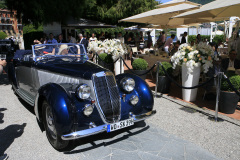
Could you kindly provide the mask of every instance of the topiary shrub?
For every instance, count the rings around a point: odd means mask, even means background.
[[[162,64],[165,70],[168,74],[170,76],[172,76],[173,70],[172,65],[168,62],[162,62]],[[161,65],[159,67],[159,76],[165,76],[165,73]]]
[[[5,39],[7,36],[7,34],[3,32],[0,32],[0,39]]]
[[[135,70],[146,70],[148,66],[148,63],[146,62],[147,61],[141,58],[137,59],[135,59],[132,64],[132,68]]]
[[[113,63],[113,59],[111,54],[104,53],[100,53],[102,54],[99,54],[99,56],[101,59],[102,60],[106,63],[109,63],[107,64],[112,63]]]
[[[99,58],[104,61],[107,55],[107,53],[101,53],[100,55],[99,53]]]
[[[235,89],[238,90],[240,89],[240,75],[234,75],[229,78],[229,79]],[[221,86],[221,90],[224,91],[233,92],[233,90],[230,86],[226,80],[223,80]]]

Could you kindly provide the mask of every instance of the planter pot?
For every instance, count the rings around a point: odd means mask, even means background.
[[[98,64],[107,69],[113,72],[114,72],[114,64],[113,63],[111,64],[110,65],[102,61],[99,61]]]
[[[188,71],[186,66],[184,64],[182,67],[182,86],[188,87],[192,87],[198,85],[199,83],[200,71],[200,67],[195,67],[192,73],[188,73],[187,71]],[[197,92],[197,88],[195,89],[182,89],[182,92],[183,100],[190,101],[194,101],[196,100]]]
[[[171,83],[171,82],[168,78],[167,76],[159,76],[158,79],[158,87],[157,88],[158,92],[163,93],[168,93],[170,89]]]
[[[124,66],[123,66],[123,62],[122,62],[122,66],[120,62],[120,59],[117,62],[115,62],[115,64],[114,64],[115,75],[121,74],[121,73],[124,73]],[[121,69],[121,68],[123,68]],[[121,66],[120,66],[121,65]],[[122,71],[122,72],[121,72]]]
[[[132,71],[138,75],[142,75],[140,74],[146,73],[147,70],[134,70]],[[144,75],[138,77],[141,77],[144,81],[146,78],[146,74]]]
[[[233,114],[235,111],[239,100],[239,96],[234,92],[229,92],[221,91],[220,94],[219,107],[219,111],[223,113],[229,114]]]

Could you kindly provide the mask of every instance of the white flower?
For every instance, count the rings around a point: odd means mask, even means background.
[[[172,63],[173,61],[173,68],[176,68],[177,65],[186,65],[189,73],[193,72],[194,67],[198,67],[202,66],[204,72],[206,73],[211,66],[212,68],[212,59],[208,56],[213,57],[214,53],[214,52],[211,46],[210,46],[205,43],[200,42],[197,46],[192,47],[185,43],[185,44],[180,45],[179,49],[171,58]],[[184,58],[187,57],[186,59]]]

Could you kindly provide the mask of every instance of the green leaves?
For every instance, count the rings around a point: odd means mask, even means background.
[[[46,24],[54,22],[58,22],[65,23],[69,17],[79,18],[83,18],[95,20],[109,24],[117,24],[119,19],[125,18],[152,9],[159,3],[154,0],[66,0],[30,0],[32,1],[26,0],[6,0],[6,4],[9,9],[17,10],[18,14],[18,17],[22,17],[23,23],[26,24],[32,23],[35,27],[42,23]]]

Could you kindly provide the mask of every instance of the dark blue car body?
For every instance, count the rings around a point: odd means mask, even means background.
[[[74,59],[74,57],[60,57],[56,56],[48,58],[36,59],[36,55],[34,55],[33,51],[27,50],[29,51],[17,51],[13,61],[9,66],[9,78],[12,82],[14,91],[23,99],[33,107],[38,120],[42,122],[44,118],[43,111],[43,101],[47,102],[51,108],[57,134],[64,140],[71,140],[84,137],[102,132],[107,131],[107,125],[131,118],[135,121],[134,122],[143,120],[157,113],[153,109],[154,102],[152,93],[145,81],[133,74],[121,74],[116,76],[110,71],[89,60],[82,61],[78,58]],[[81,99],[77,94],[77,90],[80,84],[87,84],[91,89],[90,99]],[[123,88],[121,83],[124,78],[132,78],[135,82],[135,86],[132,92],[126,92]],[[91,115],[87,116],[83,114],[84,107],[89,104],[93,106],[93,110]],[[135,106],[130,103],[131,96],[138,96],[139,101]],[[111,110],[103,108],[103,106],[110,107]],[[97,86],[106,87],[99,90]],[[115,86],[117,89],[113,90]],[[98,75],[103,75],[102,77]]]

